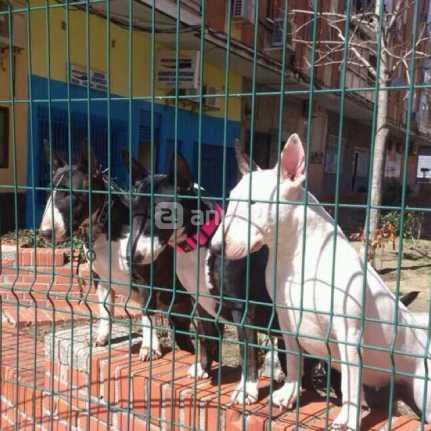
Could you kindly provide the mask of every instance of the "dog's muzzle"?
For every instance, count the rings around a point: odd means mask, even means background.
[[[128,262],[129,266],[134,265],[138,265],[147,264],[149,259],[151,260],[151,249],[147,250],[145,246],[143,251],[141,248],[144,241],[143,241],[145,226],[146,218],[147,220],[146,214],[135,214],[133,218],[132,230],[132,234],[130,238],[130,253],[128,253]],[[154,256],[156,256],[156,252],[154,250]],[[141,247],[139,246],[141,241]]]

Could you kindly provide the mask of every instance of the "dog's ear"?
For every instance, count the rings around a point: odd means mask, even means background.
[[[135,183],[140,180],[148,176],[149,175],[149,171],[139,162],[133,158],[132,159],[131,170],[131,174],[133,183]],[[123,163],[127,170],[129,170],[129,160],[130,162],[129,152],[125,149],[121,150],[121,155]]]
[[[54,172],[58,169],[65,166],[67,164],[66,163],[63,158],[59,155],[57,151],[53,150],[52,151],[52,169]],[[47,163],[49,163],[50,157],[50,151],[49,144],[47,139],[44,139],[43,143],[43,147],[45,155],[45,159]]]
[[[187,162],[183,156],[178,152],[176,158],[174,153],[171,158],[168,176],[173,183],[175,179],[175,157],[177,160],[176,168],[177,178],[177,186],[181,188],[190,188],[193,184],[193,176]]]
[[[242,150],[240,142],[241,141],[237,138],[236,137],[234,147],[239,171],[242,177],[243,176],[250,172],[250,161],[246,153]],[[251,166],[251,170],[261,170],[259,166],[253,161],[252,160]]]
[[[92,148],[90,148],[90,161],[88,158],[89,149],[88,145],[89,145],[86,139],[84,139],[81,144],[80,156],[79,165],[86,173],[90,167],[90,169],[92,174],[94,175],[99,171],[100,166],[95,156],[94,152]]]
[[[305,155],[303,146],[298,134],[292,134],[288,139],[281,153],[280,170],[281,180],[284,181],[289,180],[289,181],[299,185],[305,180]]]

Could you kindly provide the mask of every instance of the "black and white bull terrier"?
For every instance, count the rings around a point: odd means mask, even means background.
[[[92,157],[89,175],[89,164],[84,150],[78,163],[70,166],[65,163],[57,154],[53,153],[53,189],[48,199],[40,226],[40,234],[48,240],[63,241],[75,234],[84,226],[88,227],[90,217],[93,227],[92,238],[89,239],[89,253],[92,257],[92,269],[95,273],[100,321],[97,329],[95,343],[100,346],[106,345],[109,339],[109,320],[113,315],[113,293],[129,297],[130,271],[132,266],[133,274],[130,297],[141,304],[143,309],[170,309],[170,324],[174,328],[175,340],[180,348],[193,353],[195,349],[187,333],[191,321],[190,317],[194,307],[190,296],[186,294],[179,280],[175,280],[175,295],[172,289],[174,280],[173,257],[172,250],[166,249],[154,265],[130,265],[128,255],[126,238],[129,232],[129,203],[127,198],[113,192],[111,196],[111,204],[108,208],[107,190],[111,187],[107,178]],[[143,311],[142,320],[143,335],[140,356],[142,360],[157,359],[162,353],[157,332],[148,315]],[[216,342],[206,340],[205,348],[201,348],[210,361],[218,356]],[[218,332],[212,323],[207,323],[199,330],[217,337]],[[137,178],[144,172],[144,168],[137,162],[133,161],[133,179]],[[109,227],[107,214],[110,210],[111,228]],[[151,271],[153,284],[152,294],[150,294]],[[92,193],[88,192],[91,180]]]

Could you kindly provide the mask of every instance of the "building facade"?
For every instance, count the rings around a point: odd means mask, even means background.
[[[368,189],[376,82],[365,69],[350,62],[342,75],[339,53],[334,54],[331,61],[321,67],[311,67],[318,57],[311,58],[310,40],[335,41],[334,30],[319,19],[314,27],[309,18],[312,10],[300,0],[290,0],[286,36],[284,32],[285,0],[229,0],[210,1],[184,0],[178,5],[174,0],[158,0],[153,14],[151,0],[113,2],[107,11],[105,4],[93,3],[88,12],[81,6],[66,8],[61,3],[32,1],[30,9],[0,0],[0,137],[3,147],[0,152],[0,195],[10,208],[9,225],[3,225],[1,230],[14,229],[14,208],[25,208],[25,225],[37,228],[45,197],[43,187],[49,185],[49,170],[44,148],[46,143],[68,160],[75,160],[84,142],[89,142],[100,162],[111,169],[113,176],[124,182],[128,176],[121,163],[121,149],[130,149],[134,157],[150,167],[152,154],[155,171],[163,172],[175,148],[188,159],[196,177],[200,168],[202,185],[213,195],[220,196],[231,188],[237,178],[233,147],[235,138],[240,137],[247,150],[252,144],[254,157],[261,166],[272,166],[277,160],[280,144],[292,131],[301,134],[309,151],[308,183],[310,190],[324,201],[332,201],[338,186],[342,202],[364,202]],[[415,90],[408,144],[408,174],[409,198],[419,202],[429,196],[428,157],[431,153],[427,132],[429,89]],[[385,173],[389,185],[400,180],[407,141],[405,135],[408,88],[401,72],[391,83],[389,110],[390,126]],[[415,12],[419,22],[427,21],[429,4],[426,0],[418,0],[418,7],[408,9],[397,31],[401,42],[411,37]],[[318,12],[344,14],[346,1],[322,0],[317,3]],[[429,62],[416,60],[414,82],[423,83],[429,78]],[[374,2],[352,1],[351,13],[374,7]],[[338,150],[340,154],[340,172],[336,170]],[[226,178],[222,179],[222,167],[225,162]],[[286,64],[282,65],[284,45]]]
[[[345,32],[344,23],[340,18],[347,15],[347,3],[343,0],[324,0],[317,2],[289,1],[287,36],[283,36],[284,7],[286,2],[282,0],[263,0],[257,4],[252,0],[229,3],[238,10],[232,11],[232,36],[252,49],[256,41],[260,56],[278,61],[281,70],[282,42],[286,40],[288,69],[284,78],[285,92],[281,135],[283,139],[294,131],[300,133],[304,140],[309,136],[309,187],[322,201],[333,201],[337,184],[342,202],[365,202],[368,190],[371,147],[374,138],[373,121],[376,115],[376,92],[377,78],[350,56],[350,51],[346,55],[347,65],[343,74],[343,45],[337,37],[336,30],[323,19],[316,19],[315,29],[311,18],[314,12],[322,14],[336,14],[339,19],[338,29]],[[387,48],[393,55],[408,58],[409,48],[416,28],[416,41],[423,39],[417,46],[415,61],[406,65],[415,71],[409,82],[402,66],[395,70],[386,90],[389,94],[388,113],[389,134],[386,151],[385,188],[398,187],[401,181],[405,155],[407,154],[408,203],[417,204],[426,203],[429,195],[431,175],[425,166],[430,150],[429,88],[410,90],[409,84],[421,85],[429,81],[430,60],[418,53],[429,53],[430,5],[426,0],[408,3],[396,17],[391,41]],[[282,78],[280,73],[271,75],[269,79],[255,79],[254,89],[259,95],[253,100],[243,97],[242,137],[249,141],[250,130],[254,131],[254,157],[264,165],[275,163],[278,150],[280,96],[270,95],[271,91],[280,92]],[[356,44],[368,47],[362,54],[375,67],[375,46],[370,42],[377,39],[376,32],[355,34]],[[352,1],[350,7],[351,16],[375,11],[376,1]],[[324,61],[318,61],[323,57],[321,47],[324,41],[333,48],[338,40],[339,48]],[[397,2],[383,1],[385,19],[394,15]],[[244,77],[244,88],[253,91],[252,78]],[[336,160],[340,135],[340,169],[337,176]],[[214,24],[221,31],[228,26],[226,20]],[[412,94],[411,119],[407,118],[410,94]],[[254,123],[250,123],[252,106],[255,110]],[[314,45],[316,57],[312,58],[313,39],[317,41]],[[254,19],[253,12],[258,8],[258,20]],[[390,67],[397,62],[390,58]],[[258,26],[255,39],[255,25],[257,21]],[[312,97],[312,108],[308,105]]]

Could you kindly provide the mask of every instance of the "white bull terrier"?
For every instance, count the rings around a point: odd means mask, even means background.
[[[247,156],[237,150],[238,165],[243,177],[231,192],[224,223],[220,225],[212,240],[211,246],[219,250],[223,241],[225,258],[237,260],[267,244],[270,250],[266,274],[266,283],[269,294],[277,305],[277,313],[288,353],[287,366],[288,374],[283,386],[272,394],[273,404],[291,408],[298,397],[300,382],[298,352],[302,349],[312,355],[327,357],[331,356],[333,367],[341,371],[343,404],[340,412],[333,423],[333,429],[357,429],[361,419],[362,384],[378,389],[390,385],[392,373],[399,397],[424,416],[425,422],[431,422],[431,381],[425,372],[426,365],[431,371],[431,362],[425,330],[418,329],[416,320],[403,304],[393,295],[373,268],[365,263],[353,248],[339,227],[334,227],[334,221],[311,193],[306,194],[302,184],[305,178],[304,150],[298,135],[290,136],[281,154],[280,164],[273,169],[250,171]],[[274,271],[276,286],[273,290]]]

